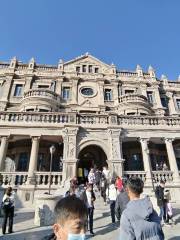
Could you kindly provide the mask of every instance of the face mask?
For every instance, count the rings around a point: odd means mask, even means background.
[[[68,240],[85,240],[86,238],[85,234],[68,234]]]

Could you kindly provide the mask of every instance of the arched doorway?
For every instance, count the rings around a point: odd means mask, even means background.
[[[90,145],[88,146],[87,146],[80,151],[78,158],[77,171],[77,175],[79,179],[80,177],[81,182],[85,180],[91,168],[93,168],[101,170],[103,169],[103,166],[107,166],[107,157],[102,148],[96,145]]]

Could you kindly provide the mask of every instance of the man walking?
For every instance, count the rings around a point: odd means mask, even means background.
[[[94,207],[94,202],[96,199],[93,189],[92,185],[91,184],[87,184],[87,186],[86,191],[82,194],[81,198],[84,202],[86,205],[88,209],[88,216],[89,226],[90,234],[94,235],[93,228],[93,223]]]
[[[137,178],[130,178],[127,182],[127,187],[126,187],[128,195],[130,200],[122,214],[120,224],[120,235],[119,240],[135,240],[133,239],[140,240],[164,240],[164,235],[161,227],[159,218],[157,214],[153,208],[152,204],[149,198],[147,197],[140,199],[140,195],[143,191],[144,184],[143,183],[141,179]]]
[[[155,193],[157,200],[157,205],[158,205],[160,209],[160,213],[159,216],[162,222],[163,225],[166,221],[166,210],[165,201],[164,194],[165,182],[162,180],[161,179],[159,186],[156,187]]]
[[[126,207],[129,201],[129,198],[127,193],[125,187],[126,186],[124,182],[123,181],[123,186],[117,197],[115,205],[115,213],[118,220],[119,222],[122,214],[122,213]]]

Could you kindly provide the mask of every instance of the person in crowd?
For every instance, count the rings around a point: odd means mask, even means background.
[[[115,213],[118,220],[119,221],[120,221],[122,213],[126,207],[129,201],[129,199],[126,189],[126,181],[123,181],[123,186],[117,197],[115,205]]]
[[[112,180],[110,186],[109,184],[109,188],[107,189],[106,190],[106,195],[109,200],[110,205],[110,209],[112,222],[114,225],[115,221],[115,204],[117,196],[117,190],[115,186],[115,180]]]
[[[104,166],[103,169],[102,173],[106,179],[107,185],[109,185],[111,181],[111,175],[110,171],[107,166]]]
[[[169,170],[167,165],[164,161],[162,170],[164,171],[168,171]]]
[[[86,238],[87,222],[87,208],[84,202],[75,196],[73,195],[74,196],[69,196],[61,199],[56,205],[55,210],[55,224],[53,225],[53,229],[54,233],[50,236],[46,236],[43,240],[85,240]]]
[[[172,204],[170,202],[171,199],[170,192],[169,190],[165,190],[164,194],[165,204],[166,212],[165,210],[166,214],[166,224],[168,225],[170,222],[170,220],[173,225],[175,223],[173,219],[173,211]]]
[[[160,209],[160,213],[159,216],[161,220],[161,221],[163,225],[166,221],[166,210],[165,201],[164,194],[165,182],[162,180],[161,180],[159,185],[157,186],[155,190],[155,194],[157,199],[157,205],[158,205]]]
[[[98,168],[95,173],[95,180],[98,191],[100,192],[100,186],[101,176],[102,174],[100,170]]]
[[[104,205],[106,205],[106,193],[107,185],[107,181],[104,175],[103,176],[102,174],[100,183],[101,191],[101,195],[104,201]]]
[[[159,164],[157,162],[155,167],[156,169],[156,171],[158,171],[160,170]]]
[[[91,184],[92,184],[92,187],[96,182],[94,170],[92,167],[88,175],[88,183]]]
[[[94,203],[96,199],[93,189],[92,184],[87,184],[86,190],[83,195],[82,193],[82,198],[81,198],[85,203],[88,209],[88,216],[89,226],[90,234],[94,235],[93,228],[93,223],[94,207]]]
[[[123,184],[122,179],[118,176],[117,175],[115,185],[118,191],[120,192],[123,186]]]
[[[15,203],[14,193],[12,187],[8,187],[6,190],[2,200],[2,203],[3,215],[2,232],[4,235],[6,232],[6,227],[8,219],[9,219],[9,222],[8,233],[13,233],[13,226],[14,210],[14,201]]]
[[[158,240],[164,240],[164,235],[161,227],[160,220],[157,214],[153,208],[152,204],[150,200],[147,196],[144,198],[140,199],[140,195],[143,191],[143,187],[144,187],[143,181],[139,178],[130,178],[127,182],[126,189],[130,200],[122,214],[120,224],[120,233],[119,240],[143,240],[147,239]]]

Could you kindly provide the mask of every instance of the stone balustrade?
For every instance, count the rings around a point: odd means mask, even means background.
[[[0,124],[13,123],[20,124],[33,123],[44,123],[51,124],[58,123],[56,124],[74,123],[75,121],[75,117],[73,114],[59,113],[39,113],[33,112],[35,113],[19,112],[2,112],[4,113],[0,113]]]
[[[40,89],[41,88],[37,89],[32,89],[24,93],[23,100],[29,98],[34,97],[47,98],[52,100],[59,101],[60,103],[60,99],[59,95],[48,89],[42,89],[44,88]]]
[[[4,188],[5,187],[9,185],[16,187],[18,186],[25,185],[27,180],[28,174],[28,172],[0,172],[0,186],[1,184]],[[60,186],[62,179],[62,173],[60,172],[52,172],[50,178],[50,173],[48,172],[35,172],[36,184],[37,188],[39,186],[43,187],[43,186],[47,188],[51,177],[51,185],[54,186]]]
[[[31,123],[36,124],[36,123],[51,124],[64,124],[71,123],[69,124],[96,125],[104,126],[109,125],[117,125],[122,127],[135,126],[144,127],[142,128],[149,127],[154,128],[164,127],[175,128],[180,127],[180,117],[169,117],[147,116],[133,116],[110,114],[81,114],[73,113],[49,112],[45,113],[41,112],[0,112],[0,125],[4,126],[12,123],[21,124]]]
[[[173,181],[173,172],[171,171],[153,171],[152,174],[154,182],[157,183],[161,181],[162,180],[166,182],[167,183],[172,183]]]
[[[0,172],[0,184],[3,186],[11,185],[12,186],[24,185],[26,183],[28,174],[27,172]]]
[[[62,181],[62,172],[53,172],[52,171],[51,176],[49,172],[35,172],[36,180],[36,185],[39,186],[44,186],[48,187],[50,179],[51,179],[51,186],[60,186],[60,185]]]
[[[147,104],[148,102],[147,98],[143,95],[137,94],[125,94],[127,95],[123,95],[119,97],[119,101],[120,105],[122,103],[133,103],[131,102],[137,103],[135,102],[140,103],[145,103]]]
[[[146,172],[144,171],[125,171],[124,173],[124,177],[127,178],[136,177],[141,178],[144,183],[146,180]]]

